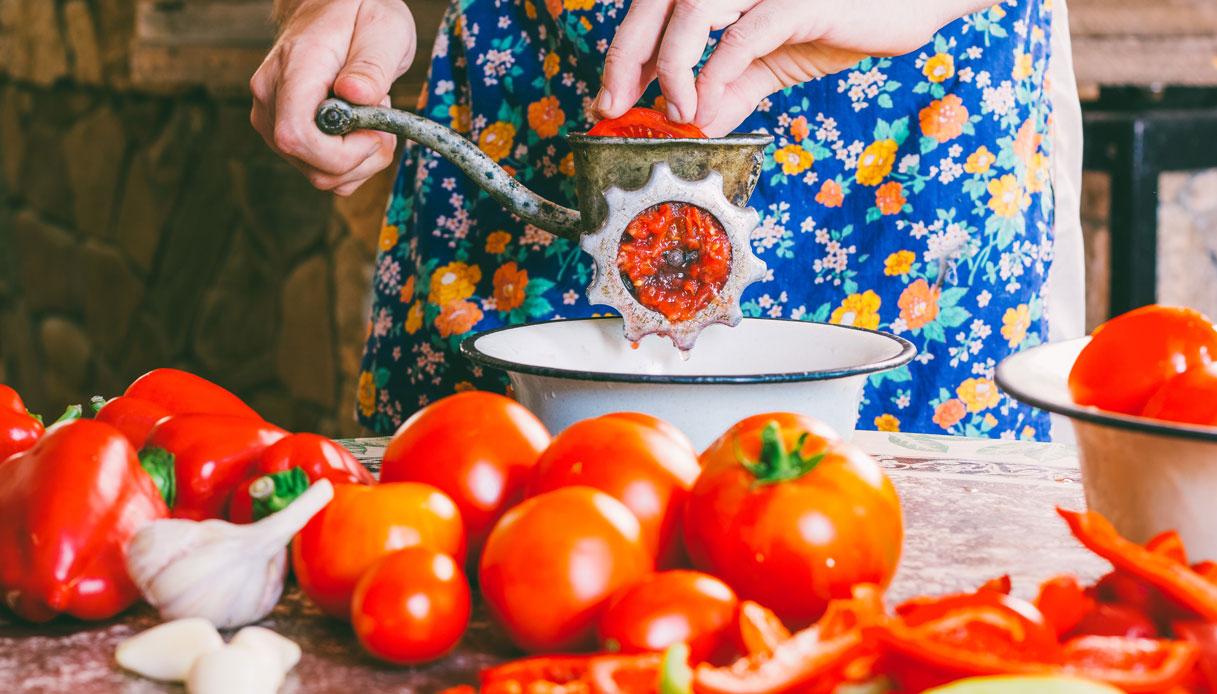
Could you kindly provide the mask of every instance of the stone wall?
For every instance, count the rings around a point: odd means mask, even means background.
[[[233,389],[271,420],[285,427],[342,436],[360,433],[353,416],[372,265],[392,172],[387,172],[348,200],[313,190],[298,172],[270,152],[248,123],[249,98],[216,97],[200,91],[156,94],[137,93],[128,86],[120,49],[131,20],[131,0],[0,0],[0,381],[17,387],[33,410],[49,413],[94,394],[117,395],[131,379],[156,366],[189,369]]]

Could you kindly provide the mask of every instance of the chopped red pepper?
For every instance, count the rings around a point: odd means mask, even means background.
[[[1084,513],[1058,509],[1058,513],[1065,519],[1074,534],[1087,548],[1111,562],[1120,571],[1149,583],[1170,598],[1209,621],[1217,621],[1217,587],[1188,566],[1162,554],[1155,553],[1120,536],[1113,526],[1100,513],[1089,511]]]
[[[740,633],[740,644],[745,655],[771,655],[778,645],[791,637],[791,633],[772,611],[756,602],[744,600],[740,603],[738,618]]]
[[[1111,684],[1131,694],[1161,692],[1179,684],[1190,674],[1196,663],[1197,651],[1195,644],[1177,641],[1117,637],[1113,636],[1084,636],[1067,641],[1064,646],[1065,658],[1063,672]]]
[[[1012,580],[1008,573],[999,577],[989,580],[980,587],[977,591],[989,591],[1009,595],[1012,589]]]
[[[530,657],[483,670],[479,676],[482,694],[518,694],[522,692],[562,691],[568,694],[653,694],[657,691],[662,657],[661,653],[644,653],[635,655],[605,654]]]
[[[229,415],[185,414],[170,417],[159,422],[149,434],[141,458],[167,453],[172,455],[176,500],[171,508],[174,517],[198,520],[223,517],[233,491],[243,481],[251,477],[263,450],[288,435],[286,431],[258,419]]]
[[[1134,638],[1157,638],[1160,634],[1155,620],[1137,608],[1122,604],[1098,603],[1091,609],[1068,635],[1074,637],[1087,635],[1108,636],[1120,636]]]
[[[1195,644],[1198,651],[1198,675],[1206,683],[1208,692],[1217,692],[1217,623],[1207,622],[1177,622],[1172,625],[1172,631],[1177,638]]]
[[[1176,530],[1167,530],[1151,538],[1146,544],[1144,549],[1182,564],[1187,564],[1186,550],[1183,541]]]
[[[778,644],[771,654],[760,653],[745,657],[726,667],[718,667],[702,664],[694,671],[694,690],[700,694],[774,694],[791,690],[808,691],[831,690],[833,685],[847,679],[863,679],[870,675],[869,667],[873,662],[873,652],[863,632],[882,619],[883,611],[878,589],[870,585],[854,586],[854,598],[830,602],[823,617],[815,624],[800,631]],[[857,671],[859,663],[866,665],[864,671]]]
[[[22,400],[16,391],[10,387],[0,384],[0,462],[12,455],[28,449],[42,436],[45,430],[41,421],[28,413]]]
[[[1045,619],[1053,628],[1058,637],[1062,638],[1074,630],[1077,626],[1095,606],[1096,602],[1081,586],[1075,576],[1066,574],[1053,577],[1041,584],[1038,595],[1034,603]]]
[[[120,432],[106,424],[86,419],[53,425],[35,446],[0,463],[0,594],[19,618],[42,623],[63,612],[82,619],[106,619],[129,607],[140,595],[128,575],[125,563],[126,544],[144,522],[168,516],[168,510],[151,478],[142,469],[134,450]]]

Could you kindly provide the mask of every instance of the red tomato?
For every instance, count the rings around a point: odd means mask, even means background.
[[[1217,362],[1195,366],[1165,381],[1146,402],[1141,412],[1142,416],[1168,421],[1217,427]]]
[[[352,594],[361,575],[377,560],[395,550],[418,545],[464,560],[465,540],[461,518],[454,502],[435,487],[419,483],[404,482],[375,485],[339,484],[334,486],[334,497],[296,536],[291,544],[293,567],[303,592],[326,613],[336,617],[349,618]]]
[[[352,625],[361,644],[374,656],[397,664],[419,664],[440,658],[454,648],[461,638],[468,623],[471,611],[470,589],[461,568],[451,556],[419,545],[393,552],[380,559],[361,576],[354,591],[351,606]]]
[[[517,646],[529,652],[553,652],[586,649],[594,646],[596,626],[611,596],[618,590],[643,578],[652,570],[653,562],[642,541],[639,522],[625,505],[603,492],[584,486],[567,487],[526,500],[506,513],[489,535],[481,558],[479,586],[491,614]]]
[[[683,448],[692,453],[696,458],[697,452],[691,441],[679,428],[664,420],[648,414],[637,412],[617,412],[602,416],[627,419],[659,430],[680,443]]]
[[[414,414],[400,427],[386,448],[380,475],[381,482],[415,481],[433,485],[450,496],[460,509],[468,535],[471,561],[475,563],[489,531],[505,511],[521,500],[529,471],[550,441],[549,433],[531,412],[515,401],[494,393],[470,391],[443,398]]]
[[[689,491],[701,470],[697,459],[681,441],[672,437],[663,429],[643,422],[632,416],[607,415],[575,423],[559,434],[541,456],[531,474],[527,495],[531,497],[566,486],[583,485],[599,489],[625,504],[641,522],[644,543],[662,569],[676,565],[681,558],[679,533],[681,510]]]
[[[674,123],[657,111],[646,108],[636,107],[630,109],[620,117],[599,121],[587,134],[594,136],[605,136],[639,138],[706,138],[705,134],[694,125]]]
[[[723,579],[743,599],[754,600],[773,610],[784,621],[800,627],[819,617],[831,598],[849,598],[851,586],[863,582],[886,586],[894,573],[901,553],[903,530],[901,510],[895,490],[875,461],[857,448],[842,441],[822,422],[802,415],[777,413],[753,416],[735,425],[702,454],[703,472],[694,486],[685,510],[684,537],[693,566]]]
[[[600,644],[605,650],[632,653],[664,650],[677,643],[687,643],[690,650],[690,665],[729,656],[737,646],[734,631],[738,602],[735,595],[727,585],[718,579],[700,572],[684,570],[671,570],[654,574],[614,595],[600,622]]]
[[[1114,412],[1136,415],[1141,413],[1150,397],[1169,379],[1193,367],[1210,363],[1217,355],[1217,330],[1205,316],[1188,308],[1151,305],[1134,310],[1112,319],[1096,329],[1090,342],[1079,354],[1069,375],[1068,384],[1075,402]]]

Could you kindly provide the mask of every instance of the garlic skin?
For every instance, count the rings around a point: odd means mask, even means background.
[[[196,659],[186,680],[188,694],[276,694],[283,679],[283,674],[277,662],[266,659],[262,651],[230,644],[209,652]]]
[[[127,570],[145,598],[166,619],[197,617],[206,619],[219,628],[232,628],[258,621],[270,613],[281,596],[286,566],[286,547],[292,538],[333,496],[333,486],[327,479],[318,481],[287,507],[253,524],[239,525],[220,520],[195,521],[180,519],[162,519],[149,522],[136,533],[127,547]]]
[[[206,653],[223,647],[224,643],[220,634],[208,620],[197,618],[187,618],[164,623],[151,628],[124,640],[117,647],[115,657],[118,664],[125,669],[151,679],[173,682],[184,681],[196,659]]]

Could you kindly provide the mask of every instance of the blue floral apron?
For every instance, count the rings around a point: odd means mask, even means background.
[[[1045,440],[1049,433],[1048,416],[1000,394],[993,381],[995,365],[1008,354],[1041,343],[1047,334],[1045,286],[1053,255],[1051,106],[1047,89],[1052,0],[1009,0],[949,24],[921,49],[897,58],[865,59],[851,69],[774,94],[738,129],[768,131],[776,137],[751,203],[763,216],[752,243],[771,271],[744,294],[744,314],[831,322],[889,331],[913,341],[920,353],[908,367],[870,376],[862,404],[859,428]],[[402,161],[382,231],[374,281],[375,294],[359,385],[358,417],[369,428],[388,434],[417,408],[457,390],[505,388],[505,376],[472,366],[455,352],[463,337],[495,326],[604,312],[584,299],[592,265],[575,244],[516,221],[449,163],[426,148],[410,146]],[[575,204],[572,156],[563,138],[567,132],[586,130],[605,52],[626,9],[622,2],[583,0],[463,0],[449,7],[435,45],[421,112],[460,131],[533,190],[565,205]],[[641,103],[651,105],[661,98],[654,84]]]

